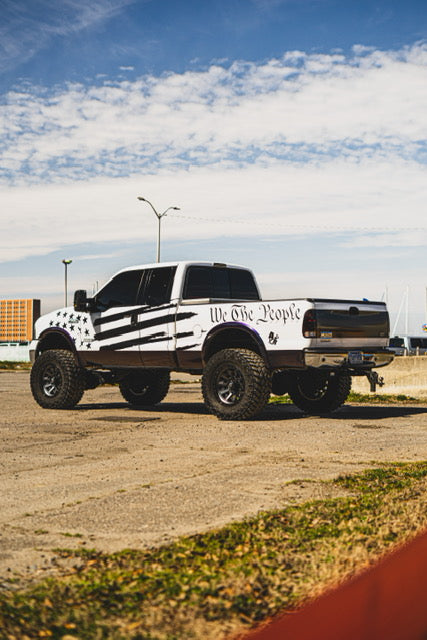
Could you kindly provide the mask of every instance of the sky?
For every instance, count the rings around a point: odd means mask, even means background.
[[[265,298],[321,297],[388,301],[392,332],[422,334],[422,324],[427,322],[426,246],[427,242],[427,2],[421,0],[92,0],[0,0],[0,298],[40,297],[44,313],[64,304],[64,258],[73,260],[68,269],[69,299],[76,288],[92,292],[122,267],[155,262],[158,222],[150,206],[137,198],[143,195],[160,214],[172,206],[161,222],[161,260],[212,260],[248,266],[254,270]]]

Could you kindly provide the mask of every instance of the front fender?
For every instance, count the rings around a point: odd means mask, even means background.
[[[66,349],[76,354],[77,354],[75,343],[73,337],[64,329],[56,327],[54,328],[48,328],[42,331],[37,341],[35,352],[35,357],[37,357],[44,351],[51,349]]]

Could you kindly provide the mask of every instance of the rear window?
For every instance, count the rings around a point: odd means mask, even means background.
[[[190,266],[187,271],[184,286],[183,299],[199,299],[197,298],[218,299],[259,300],[259,295],[252,275],[248,270],[230,268],[201,266]]]

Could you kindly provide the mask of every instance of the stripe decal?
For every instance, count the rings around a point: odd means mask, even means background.
[[[139,316],[145,313],[159,311],[174,308],[178,305],[174,304],[166,304],[155,307],[145,305],[136,309],[118,313],[105,317],[95,319],[93,323],[94,326],[98,326],[113,322],[135,314]]]
[[[173,338],[165,336],[163,332],[159,332],[147,337],[134,339],[111,344],[107,345],[101,345],[99,351],[107,350],[116,350],[125,349],[134,346],[170,341]]]
[[[169,315],[160,316],[132,324],[124,325],[109,330],[101,331],[95,335],[95,340],[100,341],[118,337],[126,334],[127,333],[131,333],[157,326],[166,325],[174,319],[174,314],[167,314]]]
[[[132,333],[153,327],[164,325],[166,325],[174,321],[178,321],[190,318],[197,314],[193,312],[184,312],[186,313],[170,314],[153,318],[130,325],[122,326],[112,329],[100,332],[95,335],[95,340],[100,341],[117,337],[124,335],[128,333]]]
[[[199,344],[191,344],[186,346],[178,347],[177,346],[176,351],[182,351],[191,349],[195,347],[200,346]]]
[[[177,333],[175,336],[176,340],[181,339],[188,337],[190,337],[194,335],[194,332],[192,331],[187,331],[189,332],[185,332]]]

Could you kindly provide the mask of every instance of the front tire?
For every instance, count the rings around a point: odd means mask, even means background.
[[[296,406],[306,413],[313,415],[320,415],[332,412],[340,407],[346,401],[351,389],[351,376],[346,373],[332,373],[313,370],[309,370],[295,375],[289,387],[288,392],[291,399]]]
[[[168,393],[170,382],[170,371],[143,370],[129,374],[119,384],[120,391],[125,400],[134,405],[139,406],[152,406],[161,402]]]
[[[54,349],[43,352],[36,360],[31,370],[30,384],[33,396],[36,401],[41,407],[51,409],[69,409],[74,407],[82,398],[85,386],[85,380],[81,369],[78,365],[72,352],[66,350]]]
[[[248,349],[225,349],[214,354],[208,362],[205,368],[202,381],[202,390],[205,403],[210,412],[223,420],[249,419],[261,411],[268,402],[271,389],[271,376],[262,357]]]

